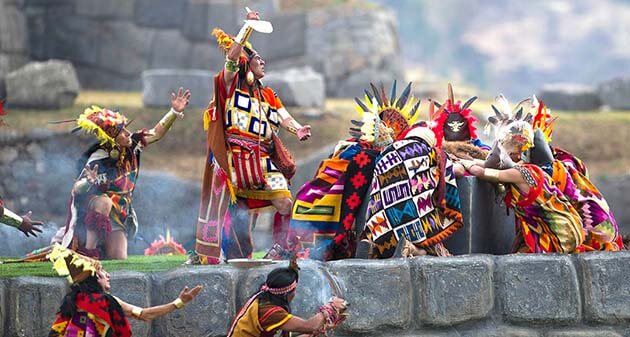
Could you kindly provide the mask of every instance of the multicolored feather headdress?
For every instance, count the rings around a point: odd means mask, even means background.
[[[551,143],[552,139],[553,125],[557,118],[558,117],[552,117],[551,113],[547,106],[545,106],[544,102],[537,99],[534,94],[532,97],[532,110],[534,110],[532,125],[533,130],[540,129],[545,137],[547,143]]]
[[[360,128],[351,128],[350,133],[356,140],[360,139],[374,144],[378,147],[387,141],[391,142],[396,139],[416,121],[418,117],[417,112],[420,102],[411,95],[411,81],[405,88],[399,97],[396,97],[396,81],[394,81],[392,87],[390,97],[388,97],[382,84],[379,91],[374,84],[370,84],[372,92],[365,90],[365,95],[363,101],[355,97],[356,107],[356,111],[362,116],[362,121],[357,121],[353,120],[352,123]]]
[[[436,136],[437,142],[437,146],[440,147],[443,141],[466,141],[477,138],[475,123],[477,122],[477,118],[473,116],[470,107],[477,98],[477,96],[470,97],[463,105],[460,101],[455,102],[452,86],[449,82],[448,87],[448,97],[444,104],[432,103],[443,111],[441,113],[429,116],[432,122],[431,127]]]
[[[87,133],[90,133],[96,136],[101,145],[107,144],[113,148],[115,145],[115,139],[125,126],[129,125],[129,122],[127,118],[119,112],[117,112],[95,106],[91,106],[84,111],[76,120],[77,127]]]
[[[75,284],[84,280],[90,276],[94,276],[102,267],[99,261],[82,255],[71,250],[63,247],[59,244],[55,244],[51,252],[46,256],[53,264],[53,269],[61,276],[65,276],[71,284]]]

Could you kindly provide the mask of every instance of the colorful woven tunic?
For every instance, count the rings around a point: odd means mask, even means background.
[[[376,165],[375,174],[372,180],[370,196],[367,212],[366,236],[376,245],[376,258],[387,258],[392,256],[400,239],[403,238],[418,246],[429,247],[443,241],[464,225],[460,208],[460,200],[451,161],[442,152],[431,147],[423,139],[411,137],[395,142],[384,150]]]
[[[52,240],[56,242],[61,241],[62,245],[73,249],[83,247],[86,233],[85,222],[90,222],[88,209],[91,202],[98,196],[107,196],[112,202],[113,206],[109,215],[112,225],[112,231],[121,230],[133,236],[137,231],[137,223],[132,205],[132,196],[138,176],[140,164],[140,155],[145,146],[144,139],[144,130],[131,135],[132,145],[124,150],[120,158],[112,158],[106,150],[99,148],[90,154],[85,164],[92,168],[98,165],[98,174],[97,178],[101,183],[93,187],[86,194],[78,195],[72,195],[67,225],[63,231],[63,238],[59,241],[59,235]]]
[[[250,256],[252,252],[251,225],[248,214],[251,210],[270,206],[273,199],[291,197],[288,187],[288,181],[278,169],[270,157],[274,145],[272,141],[273,135],[277,133],[281,121],[278,110],[283,108],[282,102],[270,88],[266,87],[250,92],[245,84],[241,85],[241,81],[237,75],[229,88],[225,86],[223,69],[215,78],[215,87],[214,100],[204,114],[204,124],[208,131],[208,152],[202,187],[202,192],[199,216],[197,224],[196,245],[195,251],[201,263],[218,263],[222,247],[228,258]]]
[[[361,206],[367,195],[379,152],[370,148],[367,144],[354,142],[342,141],[338,145],[331,158],[323,160],[314,178],[302,186],[296,195],[296,199],[293,207],[289,233],[290,250],[307,250],[309,258],[327,261],[331,260],[354,257],[356,246],[355,221],[360,216]]]
[[[533,253],[572,253],[579,249],[584,240],[584,233],[580,216],[569,200],[553,182],[550,176],[543,172],[540,167],[530,164],[524,164],[517,167],[528,183],[530,189],[527,194],[522,193],[513,183],[509,185],[505,201],[507,206],[513,208],[515,213],[516,233],[514,252]]]
[[[257,298],[253,298],[248,301],[237,315],[226,337],[269,337],[276,336],[281,326],[294,316],[287,312],[284,308],[270,303],[264,302]],[[288,336],[288,333],[282,333],[283,336]]]
[[[49,333],[48,337],[128,337],[132,335],[131,329],[128,321],[121,307],[114,297],[108,294],[90,293],[92,294],[78,293],[76,300],[77,312],[71,317],[65,317],[60,313],[58,313]]]
[[[551,177],[558,188],[565,194],[579,214],[582,220],[583,228],[586,234],[586,238],[583,247],[585,251],[596,250],[619,251],[623,246],[623,242],[614,216],[609,206],[604,198],[597,188],[592,184],[588,178],[579,171],[572,165],[556,159],[551,166]],[[573,163],[576,161],[569,161]]]

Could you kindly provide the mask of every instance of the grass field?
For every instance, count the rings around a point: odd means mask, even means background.
[[[120,271],[155,272],[169,270],[181,266],[186,260],[186,256],[131,256],[126,260],[122,261],[120,260],[102,261],[103,268],[109,272]],[[10,263],[0,264],[0,278],[23,276],[57,277],[58,276],[53,269],[51,262],[30,262],[28,263]],[[1,261],[5,258],[0,258]]]
[[[630,112],[606,111],[607,112],[593,111],[579,112],[553,111],[554,115],[559,117],[554,130],[554,144],[574,153],[584,160],[594,176],[616,175],[630,172],[630,155],[626,150],[626,144],[630,143]],[[140,93],[89,91],[82,91],[72,108],[45,111],[9,109],[9,114],[6,119],[16,131],[25,131],[32,128],[47,128],[60,131],[66,131],[72,128],[71,124],[51,125],[46,121],[74,118],[86,107],[92,104],[114,108],[118,108],[135,121],[131,128],[152,127],[168,109],[143,108]],[[201,180],[205,153],[205,135],[202,124],[202,109],[188,108],[184,119],[177,121],[173,128],[163,140],[144,153],[144,169],[168,171],[183,178],[194,180]],[[291,112],[302,124],[312,124],[313,136],[308,141],[300,142],[291,134],[285,133],[281,137],[298,160],[342,138],[346,138],[350,120],[358,118],[351,99],[328,99],[323,114],[317,117],[306,117],[312,114],[304,114],[305,110],[289,108]],[[485,120],[482,114],[489,110],[489,102],[478,101],[473,104],[473,111],[482,112],[479,120]],[[420,106],[425,112],[426,102]]]

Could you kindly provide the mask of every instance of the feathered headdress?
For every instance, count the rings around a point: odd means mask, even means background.
[[[552,139],[553,125],[557,117],[552,117],[550,110],[545,106],[543,101],[538,100],[534,94],[532,97],[532,110],[534,110],[534,114],[532,124],[533,130],[540,129],[545,137],[547,143],[551,143]]]
[[[115,144],[115,139],[125,126],[129,124],[128,119],[123,115],[121,113],[101,108],[97,106],[91,106],[84,111],[76,120],[77,127],[87,133],[95,135],[101,145],[107,144],[113,147]]]
[[[363,101],[355,97],[356,106],[356,110],[362,117],[362,121],[353,120],[352,123],[360,128],[351,128],[350,133],[356,140],[360,139],[378,145],[387,141],[391,142],[396,139],[415,122],[418,117],[417,111],[420,103],[411,94],[411,81],[401,93],[400,97],[396,97],[396,81],[394,81],[392,87],[389,99],[382,84],[380,90],[372,83],[370,85],[372,92],[365,90],[365,95]],[[388,136],[393,139],[388,141]]]
[[[495,115],[487,118],[489,122],[488,127],[494,128],[494,135],[496,140],[503,144],[511,143],[520,144],[522,152],[533,146],[533,130],[531,124],[533,115],[530,113],[524,114],[523,105],[528,102],[532,102],[532,98],[528,98],[521,101],[512,109],[509,103],[505,96],[501,94],[496,99],[496,105],[491,105]]]
[[[55,244],[51,252],[46,256],[53,264],[53,269],[61,276],[65,276],[71,284],[76,284],[95,274],[102,269],[100,262],[91,258],[84,256],[69,249],[65,248],[58,244]]]
[[[221,29],[216,27],[212,30],[211,35],[215,37],[218,45],[221,50],[225,53],[227,53],[231,47],[234,42],[234,37],[226,33]],[[246,63],[248,58],[255,54],[255,50],[254,50],[252,45],[248,40],[243,47],[243,52],[240,57],[239,63]]]
[[[461,134],[466,140],[477,139],[475,123],[477,122],[477,118],[473,116],[470,107],[477,98],[477,96],[470,97],[463,105],[460,101],[455,102],[452,86],[449,82],[448,87],[448,97],[444,104],[439,104],[437,101],[432,103],[443,111],[434,115],[430,113],[431,127],[437,139],[437,146],[440,147],[445,137],[444,127],[450,127],[450,133]],[[462,116],[451,121],[446,121],[454,117],[453,113]],[[465,140],[463,139],[446,139],[447,141],[456,140]]]

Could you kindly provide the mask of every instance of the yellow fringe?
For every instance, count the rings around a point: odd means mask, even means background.
[[[203,116],[203,123],[204,131],[208,131],[210,123],[210,110],[209,108],[205,110]]]
[[[77,120],[77,126],[79,127],[87,133],[94,134],[99,141],[101,145],[108,144],[112,147],[116,146],[115,145],[115,140],[106,133],[97,125],[91,121],[87,119],[87,117],[102,110],[99,106],[92,106],[85,109],[83,114],[81,114]]]

